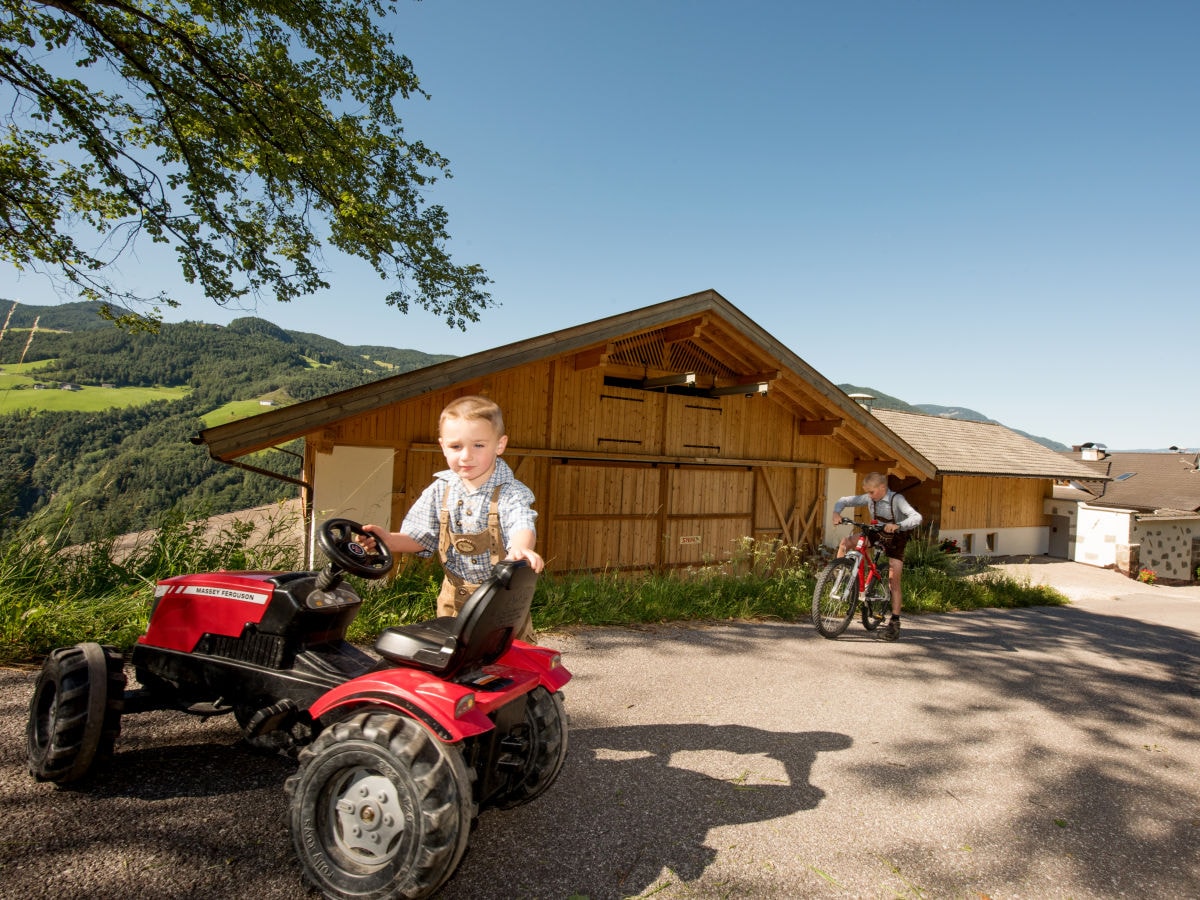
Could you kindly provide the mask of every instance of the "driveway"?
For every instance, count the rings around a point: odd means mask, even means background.
[[[699,627],[597,629],[543,636],[559,648],[575,677],[565,690],[572,723],[570,755],[558,784],[528,807],[482,815],[466,858],[442,898],[803,897],[951,897],[1032,898],[1193,897],[1200,882],[1200,587],[1149,587],[1077,563],[1008,562],[1017,576],[1056,585],[1076,601],[1069,607],[907,617],[899,644],[879,642],[855,624],[840,641],[825,641],[807,624],[733,623]],[[291,898],[303,895],[284,822],[283,781],[293,768],[286,759],[257,756],[242,748],[233,722],[154,714],[126,718],[116,758],[103,779],[80,791],[33,783],[24,772],[24,723],[34,672],[7,670],[0,680],[0,897]]]

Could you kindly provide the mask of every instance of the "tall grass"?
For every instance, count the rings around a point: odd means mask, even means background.
[[[0,665],[34,662],[56,647],[87,640],[129,648],[145,629],[157,580],[175,575],[220,570],[291,571],[303,565],[295,538],[296,522],[282,513],[265,524],[235,519],[219,527],[173,515],[137,540],[102,540],[79,546],[69,545],[70,518],[32,520],[0,539]],[[550,630],[573,626],[611,626],[682,621],[768,620],[803,621],[809,617],[815,580],[825,559],[774,544],[746,539],[737,543],[727,559],[673,572],[556,574],[548,571],[539,581],[532,611],[535,629]],[[1021,582],[943,552],[929,540],[910,541],[903,583],[906,612],[938,612],[963,609],[1062,604],[1066,599],[1051,589]],[[369,643],[385,628],[434,617],[441,574],[438,563],[404,557],[387,583],[348,579],[365,601],[347,636],[354,642]]]
[[[190,572],[249,569],[286,570],[300,566],[300,551],[289,538],[295,523],[282,514],[255,522],[235,520],[215,530],[205,520],[187,521],[181,513],[166,517],[157,530],[121,540],[110,538],[79,545],[70,544],[70,511],[56,518],[35,517],[6,533],[0,543],[0,665],[36,660],[54,648],[87,640],[129,648],[145,628],[157,580]]]

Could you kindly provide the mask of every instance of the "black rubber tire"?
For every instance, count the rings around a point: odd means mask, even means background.
[[[840,557],[831,561],[818,577],[812,601],[812,622],[817,631],[828,639],[834,639],[844,632],[852,619],[857,601],[857,586],[853,577],[854,561],[848,557]]]
[[[875,631],[885,620],[890,607],[890,593],[886,574],[883,578],[873,581],[867,591],[867,602],[862,604],[862,619],[864,627],[869,631]]]
[[[56,649],[48,656],[38,677],[30,704],[27,731],[28,772],[37,780],[65,784],[82,779],[96,766],[111,758],[120,729],[126,680],[122,654],[118,649],[93,643],[83,643],[70,647]]]
[[[267,755],[282,754],[295,757],[298,750],[298,741],[292,729],[293,722],[285,720],[282,727],[252,735],[248,727],[259,710],[257,706],[240,704],[233,707],[234,717],[243,733],[243,742],[253,751]]]
[[[528,754],[524,770],[517,774],[510,786],[500,793],[494,801],[494,805],[505,809],[528,803],[546,791],[558,777],[568,752],[568,723],[561,692],[552,693],[539,686],[528,694],[525,712],[524,736],[528,742]]]
[[[470,775],[458,746],[443,744],[416,721],[394,712],[363,713],[329,727],[299,755],[299,771],[286,782],[292,840],[306,879],[328,898],[424,898],[436,891],[454,873],[466,849],[474,812]]]

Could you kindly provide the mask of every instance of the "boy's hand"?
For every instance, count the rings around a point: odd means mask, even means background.
[[[544,567],[544,561],[541,556],[531,549],[519,548],[510,550],[508,558],[511,560],[525,560],[535,572],[539,573],[543,571]]]

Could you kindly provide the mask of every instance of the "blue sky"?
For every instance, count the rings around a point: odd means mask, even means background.
[[[449,158],[454,178],[434,186],[428,197],[448,209],[455,259],[484,265],[499,305],[462,335],[419,309],[404,318],[382,302],[389,288],[362,264],[330,256],[330,292],[289,305],[265,301],[255,312],[287,328],[323,333],[338,340],[464,355],[712,287],[833,382],[868,385],[909,402],[968,406],[1016,428],[1069,444],[1097,440],[1116,450],[1200,445],[1200,406],[1195,399],[1200,303],[1200,5],[1189,2],[730,2],[401,0],[392,30],[433,99],[405,103],[406,130]],[[169,285],[185,306],[166,317],[222,322],[243,314],[203,300],[146,247],[125,274]],[[60,302],[40,279],[0,270],[0,294],[35,303]]]

